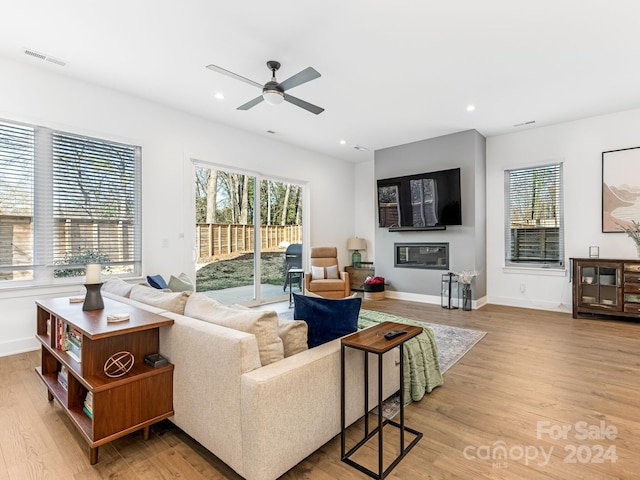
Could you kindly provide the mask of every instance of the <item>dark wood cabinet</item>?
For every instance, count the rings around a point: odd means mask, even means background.
[[[173,415],[173,367],[171,363],[155,368],[146,364],[144,358],[146,354],[159,353],[159,328],[172,324],[173,320],[109,299],[104,299],[104,310],[82,311],[82,303],[71,303],[68,298],[62,298],[37,301],[37,338],[41,344],[42,363],[35,369],[48,388],[48,401],[57,400],[89,445],[90,464],[95,464],[98,459],[98,447],[113,440],[138,430],[143,430],[145,439],[149,436],[149,426]],[[130,352],[134,358],[133,366],[126,374],[113,378],[106,375],[104,371],[105,364],[110,356],[120,352]],[[107,315],[111,313],[124,313],[129,315],[127,322],[107,323]],[[64,345],[65,332],[72,332],[81,347],[73,352],[68,343]]]
[[[579,314],[594,314],[622,316],[640,318],[640,260],[584,258],[572,258],[573,318],[577,318]]]

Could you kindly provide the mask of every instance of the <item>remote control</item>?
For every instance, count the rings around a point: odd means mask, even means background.
[[[384,334],[385,339],[390,340],[394,338],[403,334],[407,333],[407,331],[405,330],[393,330]]]

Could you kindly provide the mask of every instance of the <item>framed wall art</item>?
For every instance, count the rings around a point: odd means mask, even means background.
[[[640,221],[640,147],[631,148],[602,152],[602,233],[623,233],[622,226],[630,226],[632,220]]]

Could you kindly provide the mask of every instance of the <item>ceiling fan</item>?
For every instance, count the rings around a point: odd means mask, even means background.
[[[324,109],[293,96],[285,92],[290,89],[317,78],[322,75],[310,66],[280,83],[276,79],[276,71],[282,66],[279,62],[271,60],[266,63],[267,66],[272,73],[272,79],[263,85],[220,67],[212,64],[206,66],[206,68],[242,81],[251,85],[258,87],[262,90],[262,95],[255,98],[237,108],[239,110],[247,110],[264,101],[271,105],[276,105],[286,101],[317,115],[324,111]]]

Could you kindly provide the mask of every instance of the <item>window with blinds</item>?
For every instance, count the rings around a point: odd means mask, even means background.
[[[42,284],[58,278],[84,276],[86,263],[102,263],[104,274],[139,274],[141,262],[140,205],[140,147],[38,127],[0,123],[0,162],[3,172],[0,182],[0,280],[26,281],[32,280]]]
[[[34,259],[33,236],[35,149],[35,133],[32,127],[0,122],[0,202],[0,281],[18,279],[29,280],[33,278],[33,269]]]
[[[562,267],[564,263],[562,172],[562,163],[534,167],[509,170],[505,171],[505,251],[505,265],[510,266]]]

